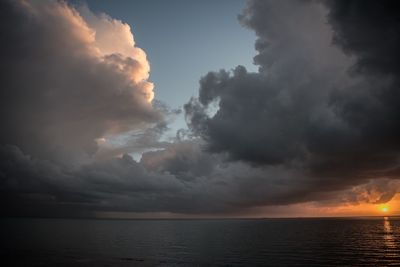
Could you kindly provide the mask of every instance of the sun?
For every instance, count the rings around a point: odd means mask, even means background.
[[[384,213],[388,213],[390,211],[390,207],[386,204],[383,204],[379,206],[380,211]]]

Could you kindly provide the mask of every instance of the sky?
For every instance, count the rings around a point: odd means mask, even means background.
[[[394,1],[351,0],[295,1],[250,0],[244,1],[51,1],[6,0],[0,3],[0,121],[2,128],[0,135],[0,208],[2,216],[129,218],[286,217],[398,215],[400,211],[399,153],[400,149],[399,70],[400,16]]]

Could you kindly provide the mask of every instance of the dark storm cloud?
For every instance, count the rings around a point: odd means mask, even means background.
[[[9,214],[20,215],[33,208],[41,215],[52,215],[51,210],[58,209],[62,212],[73,208],[78,212],[100,210],[126,210],[145,211],[162,210],[170,204],[166,200],[172,195],[180,193],[183,189],[181,183],[172,176],[146,172],[144,167],[126,155],[121,158],[114,158],[81,165],[75,168],[66,167],[51,161],[36,159],[24,154],[21,150],[14,146],[2,146],[0,151],[1,155],[1,195],[3,211]],[[66,212],[66,216],[71,215]]]
[[[305,186],[303,194],[296,195],[300,201],[303,195],[312,200],[318,192],[338,191],[359,184],[366,183],[368,179],[385,177],[398,178],[392,172],[398,165],[400,124],[398,100],[398,54],[400,28],[398,10],[391,1],[328,1],[324,5],[316,1],[254,1],[249,1],[240,19],[243,24],[256,32],[258,38],[255,46],[258,52],[253,61],[259,65],[259,73],[249,73],[240,65],[232,71],[210,72],[200,80],[199,98],[190,101],[185,107],[187,119],[192,130],[207,141],[209,151],[227,153],[233,160],[243,160],[257,166],[284,166],[289,170],[294,166],[300,166],[300,172],[308,178],[301,182]],[[219,110],[211,117],[207,112],[212,103],[218,103]],[[286,189],[296,191],[289,183]],[[270,179],[267,172],[264,179]]]
[[[193,100],[185,106],[187,116],[193,129],[204,136],[209,142],[211,151],[228,151],[234,158],[262,164],[279,164],[306,156],[309,148],[309,143],[315,138],[308,138],[313,132],[326,130],[329,135],[340,136],[343,132],[348,133],[351,127],[339,118],[330,105],[330,96],[333,89],[346,82],[346,70],[352,62],[337,47],[331,46],[332,30],[326,23],[326,12],[323,7],[312,2],[297,1],[277,3],[270,1],[250,1],[241,19],[242,23],[254,30],[259,37],[256,42],[258,53],[254,60],[260,67],[259,73],[248,73],[244,67],[238,66],[230,73],[226,71],[212,72],[203,77],[200,82],[199,98]],[[219,109],[214,116],[208,117],[204,111],[214,101],[218,102]]]
[[[400,25],[400,14],[399,16],[397,1],[371,1],[373,0],[361,1],[354,0],[346,1],[344,0],[332,1],[327,0],[326,4],[330,11],[329,16],[329,20],[335,32],[334,41],[343,48],[346,53],[357,55],[357,62],[356,66],[358,71],[369,71],[374,74],[378,73],[398,75],[400,68],[398,45],[400,41],[400,35],[399,31]]]

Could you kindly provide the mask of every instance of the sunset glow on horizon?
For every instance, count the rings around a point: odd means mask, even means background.
[[[380,211],[384,213],[388,213],[390,210],[390,209],[389,205],[385,204],[383,204],[379,206]]]

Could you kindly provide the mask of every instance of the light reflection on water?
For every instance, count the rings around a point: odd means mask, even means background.
[[[397,250],[397,246],[394,234],[389,217],[384,217],[383,224],[384,235],[383,236],[385,243],[384,241],[386,248],[386,256],[392,257],[399,256],[398,252],[396,252]]]

